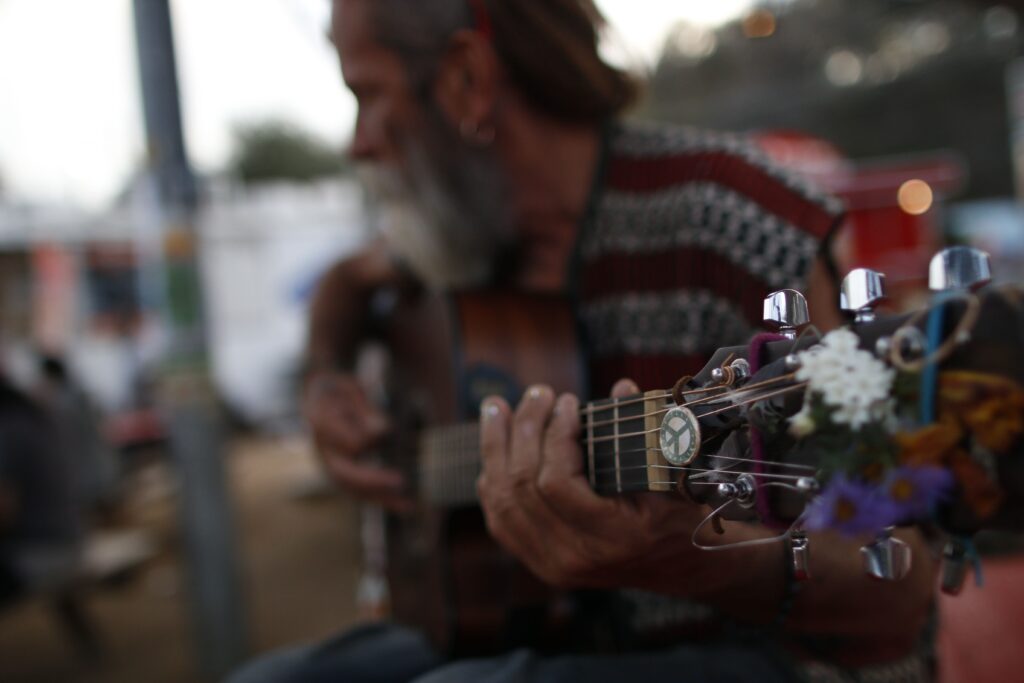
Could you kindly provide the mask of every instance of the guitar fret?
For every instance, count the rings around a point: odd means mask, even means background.
[[[587,411],[587,440],[586,438],[588,461],[588,473],[591,487],[596,489],[597,484],[596,479],[595,454],[594,447],[594,411]]]
[[[613,437],[615,466],[616,488],[617,492],[622,493],[622,476],[619,431],[620,408],[617,399],[614,405],[613,419],[614,417],[613,431],[614,439]]]
[[[652,491],[673,491],[673,481],[672,470],[664,467],[669,464],[664,458],[660,450],[660,444],[659,435],[662,417],[666,409],[667,401],[664,392],[647,392],[643,411],[645,415],[644,424],[646,433],[644,445],[647,483],[648,489]]]

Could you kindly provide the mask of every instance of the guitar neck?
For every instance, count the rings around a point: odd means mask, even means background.
[[[603,496],[640,491],[671,491],[674,485],[671,466],[661,455],[659,437],[662,419],[669,399],[666,391],[656,391],[620,399],[606,399],[589,403],[581,410],[581,443],[585,472],[594,490]],[[475,421],[424,430],[419,445],[418,491],[420,498],[436,506],[448,507],[468,505],[477,503],[475,482],[480,473],[479,428]]]
[[[417,478],[419,498],[433,505],[441,507],[455,507],[475,504],[477,500],[475,482],[481,471],[479,426],[477,422],[467,422],[426,429],[420,436],[418,472]]]

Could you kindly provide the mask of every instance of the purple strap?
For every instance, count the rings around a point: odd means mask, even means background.
[[[762,366],[762,355],[767,343],[788,339],[781,335],[770,333],[759,333],[751,341],[749,346],[748,359],[752,374],[756,373]],[[777,518],[772,513],[767,498],[763,493],[761,483],[761,477],[755,476],[757,489],[756,506],[758,513],[763,524],[771,528],[785,528],[789,526]],[[750,424],[750,438],[752,457],[755,462],[753,470],[755,475],[765,474],[764,457],[764,447],[762,435],[756,427]]]

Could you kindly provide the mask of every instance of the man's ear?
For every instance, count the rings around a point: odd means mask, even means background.
[[[477,131],[490,128],[493,132],[494,115],[499,87],[500,69],[496,54],[490,42],[478,32],[466,29],[458,31],[450,38],[447,50],[441,58],[434,87],[435,100],[453,127],[461,131]]]

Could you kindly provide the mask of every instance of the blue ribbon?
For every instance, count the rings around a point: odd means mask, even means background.
[[[935,362],[927,362],[922,370],[920,382],[920,421],[922,425],[928,425],[935,421],[937,397],[937,388],[938,368]],[[944,318],[944,305],[949,298],[948,293],[940,292],[935,295],[932,300],[932,307],[929,312],[926,324],[926,357],[930,356],[942,343],[941,337]]]

